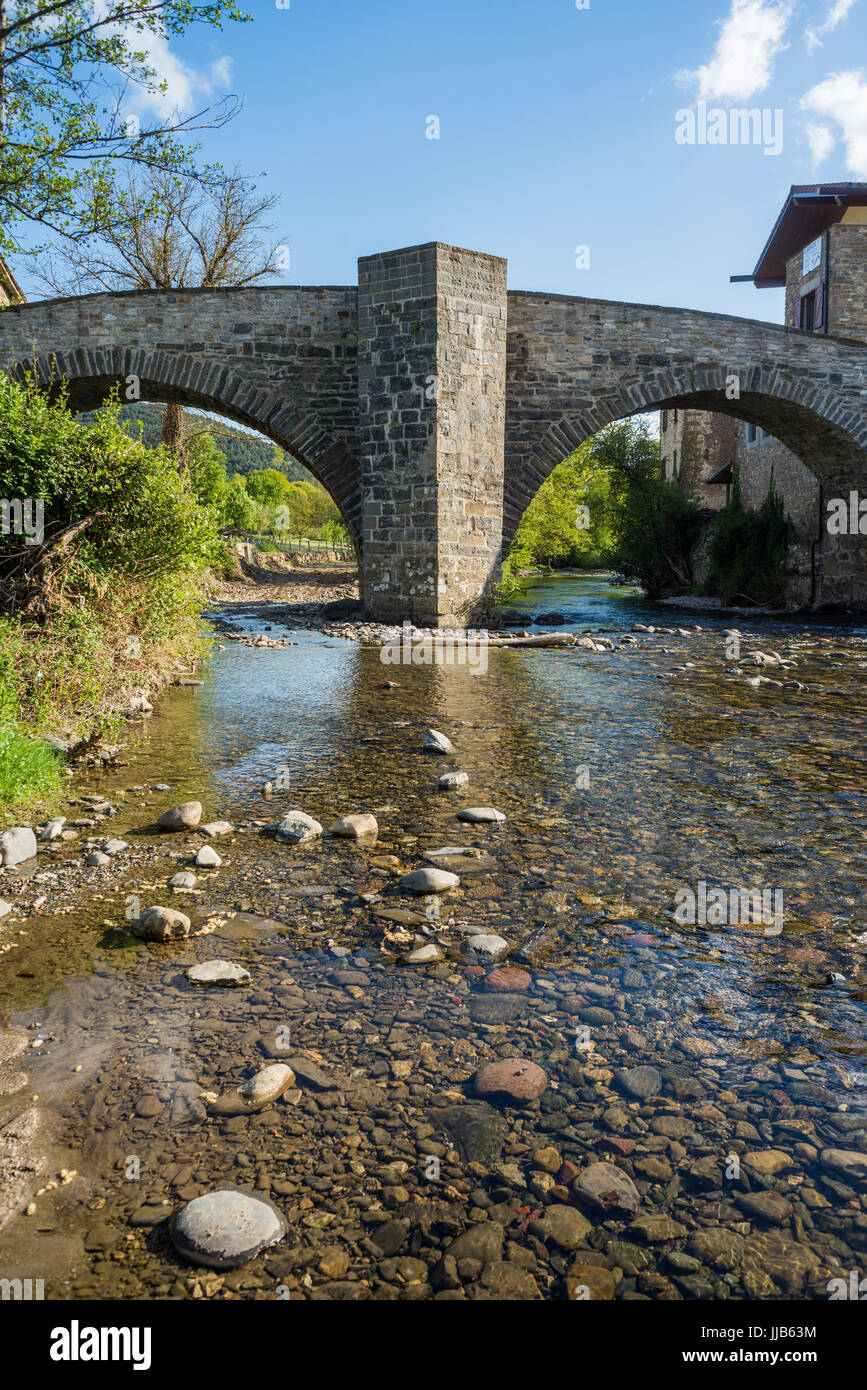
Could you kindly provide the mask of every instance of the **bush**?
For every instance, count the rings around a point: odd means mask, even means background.
[[[704,590],[726,602],[745,600],[759,605],[784,606],[787,574],[786,564],[789,546],[796,533],[793,525],[785,513],[782,497],[776,492],[774,477],[772,472],[767,494],[759,511],[743,508],[739,479],[735,470],[731,500],[712,522],[708,574]]]

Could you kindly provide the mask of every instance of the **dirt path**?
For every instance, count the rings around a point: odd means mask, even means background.
[[[317,562],[314,556],[306,563],[306,557],[296,562],[284,556],[276,554],[262,557],[262,566],[239,561],[243,577],[233,580],[216,580],[212,597],[219,606],[245,604],[252,600],[258,603],[322,604],[341,599],[359,597],[357,565],[349,562]]]

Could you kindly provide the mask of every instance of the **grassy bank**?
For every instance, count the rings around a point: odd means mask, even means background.
[[[52,401],[31,387],[21,387],[0,375],[0,497],[39,505],[43,518],[39,534],[24,536],[7,523],[0,539],[0,812],[49,800],[64,783],[65,760],[48,748],[46,734],[81,747],[94,740],[114,737],[135,697],[145,694],[151,701],[180,669],[188,669],[201,659],[200,616],[208,570],[223,561],[214,509],[200,497],[193,472],[180,472],[173,456],[163,448],[149,449],[122,431],[115,406],[106,407],[91,425],[77,422],[61,395]]]

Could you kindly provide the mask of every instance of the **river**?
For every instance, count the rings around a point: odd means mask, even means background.
[[[45,1191],[0,1231],[0,1271],[45,1277],[48,1297],[428,1299],[615,1297],[666,1299],[828,1298],[828,1282],[864,1265],[867,1248],[867,898],[867,778],[865,772],[867,629],[815,621],[712,617],[656,606],[605,576],[563,575],[530,580],[521,611],[563,613],[569,628],[611,632],[615,650],[489,650],[485,674],[461,666],[383,666],[377,650],[262,618],[233,618],[238,631],[287,635],[292,646],[269,650],[221,640],[200,688],[170,693],[123,767],[75,775],[71,790],[83,836],[119,836],[130,847],[103,869],[84,867],[80,841],[46,847],[20,898],[21,913],[0,939],[1,1026],[27,1041],[12,1065],[23,1069],[0,1103],[0,1121],[33,1116]],[[219,1186],[236,1186],[274,1201],[290,1226],[282,1242],[228,1273],[193,1266],[173,1249],[167,1220],[183,1203]],[[431,965],[403,965],[393,910],[419,911],[398,880],[446,845],[462,882],[421,934],[441,943],[443,958]],[[201,843],[197,835],[157,835],[152,823],[169,805],[194,799],[236,830],[214,843],[224,863],[181,894],[166,885]],[[371,810],[380,825],[375,846],[327,836],[290,848],[267,829],[293,806],[329,827],[339,815]],[[298,1086],[255,1114],[214,1105],[267,1062],[299,1058]],[[479,1069],[509,1057],[534,1062],[546,1088],[527,1103],[474,1097]],[[716,890],[763,890],[776,911],[762,920],[683,920],[683,906]],[[182,909],[204,933],[165,946],[127,935],[131,907],[157,903]],[[781,683],[753,686],[734,676],[723,632],[732,622],[743,631],[742,652],[774,650],[797,665],[760,670]],[[249,969],[249,989],[194,989],[184,971],[214,956]],[[515,976],[464,950],[472,932],[504,937]],[[455,814],[463,806],[497,807],[502,824],[464,824]],[[429,726],[452,739],[455,756],[432,757],[421,750]],[[458,768],[470,776],[466,789],[439,792],[437,775]],[[118,811],[102,822],[80,798],[99,793]],[[598,1162],[617,1165],[616,1189],[599,1196]],[[671,630],[618,642],[637,623]]]

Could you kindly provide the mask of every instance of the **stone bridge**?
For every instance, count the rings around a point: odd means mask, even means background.
[[[821,481],[824,499],[867,489],[867,344],[722,315],[506,289],[506,261],[436,243],[360,259],[358,287],[281,287],[102,294],[8,307],[0,313],[0,364],[20,374],[31,368],[43,384],[66,380],[75,409],[93,409],[112,388],[139,389],[142,400],[173,401],[219,413],[264,433],[305,465],[325,486],[341,510],[360,555],[364,601],[372,617],[451,624],[497,575],[502,552],[540,484],[584,439],[615,419],[663,407],[698,408],[731,414],[765,428],[797,454]],[[823,535],[820,544],[827,548],[817,602],[867,602],[867,570],[859,538]]]

